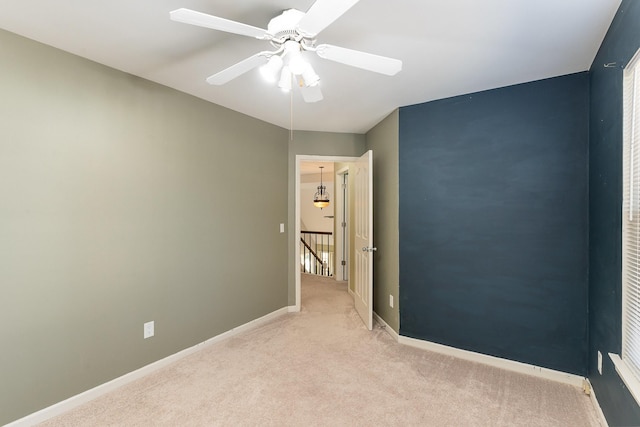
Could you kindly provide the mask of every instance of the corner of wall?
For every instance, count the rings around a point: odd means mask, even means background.
[[[377,249],[374,258],[374,310],[395,332],[399,332],[399,189],[399,110],[396,109],[369,131],[366,135],[366,148],[373,151],[373,169],[374,219],[374,242]],[[391,308],[391,297],[394,301]]]

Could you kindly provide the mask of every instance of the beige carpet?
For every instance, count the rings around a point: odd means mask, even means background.
[[[507,371],[397,344],[383,329],[366,330],[356,313],[345,286],[326,279],[316,279],[312,276],[304,278],[302,291],[303,311],[280,317],[261,327],[216,344],[150,375],[43,424],[49,426],[350,426],[599,426],[598,418],[589,398],[578,388]]]

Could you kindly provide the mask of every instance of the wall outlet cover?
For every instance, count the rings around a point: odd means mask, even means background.
[[[598,362],[597,360],[598,365],[597,368],[600,375],[602,375],[602,354],[599,350],[597,354]]]
[[[150,337],[154,336],[154,321],[152,321],[144,323],[144,336],[143,334],[144,339],[150,338]]]

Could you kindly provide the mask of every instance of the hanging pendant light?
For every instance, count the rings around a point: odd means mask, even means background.
[[[321,184],[317,187],[318,191],[314,194],[314,206],[322,209],[323,208],[328,206],[330,201],[329,198],[329,194],[326,190],[326,186],[323,185],[322,176],[322,170],[325,166],[320,166],[321,176]]]

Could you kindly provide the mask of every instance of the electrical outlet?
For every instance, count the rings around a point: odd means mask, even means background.
[[[602,355],[600,351],[599,350],[597,354],[598,360],[598,371],[601,376],[602,374]]]
[[[154,321],[152,321],[144,323],[144,339],[146,339],[154,336]]]
[[[280,223],[280,225],[279,229],[280,233],[284,233],[285,232],[284,223]]]
[[[393,295],[390,294],[389,297],[389,305],[392,309],[394,306],[394,302]]]

